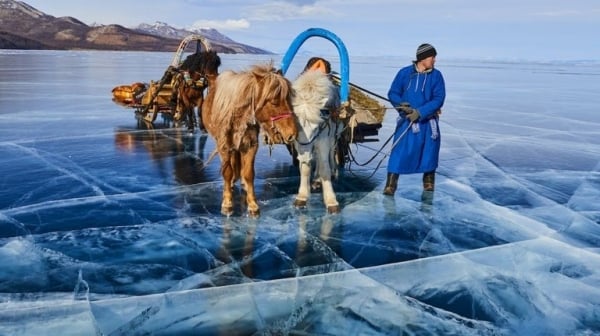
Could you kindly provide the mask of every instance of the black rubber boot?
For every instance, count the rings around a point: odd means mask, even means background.
[[[388,173],[385,187],[382,194],[386,195],[393,196],[397,188],[397,184],[399,175],[394,173]]]
[[[435,171],[431,172],[428,172],[423,174],[423,190],[426,191],[434,191],[435,181]]]

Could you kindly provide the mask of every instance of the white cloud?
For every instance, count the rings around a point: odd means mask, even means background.
[[[232,19],[228,19],[226,20],[200,20],[196,21],[192,24],[192,28],[198,29],[199,28],[212,28],[225,31],[238,30],[246,29],[250,27],[250,22],[245,19],[240,19],[236,20]]]
[[[274,2],[261,4],[248,7],[248,18],[252,21],[281,21],[293,19],[316,18],[326,18],[333,15],[336,15],[336,11],[324,6],[317,4],[306,4],[298,5],[299,1],[293,2]]]
[[[314,0],[306,1],[302,0],[287,0],[280,1],[253,3],[247,2],[245,6],[237,6],[238,14],[242,18],[236,19],[208,20],[197,20],[190,26],[193,28],[212,28],[225,31],[244,30],[250,28],[253,22],[277,22],[301,19],[322,19],[335,16],[337,12],[325,6],[318,5]]]

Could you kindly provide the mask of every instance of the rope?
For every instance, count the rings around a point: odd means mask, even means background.
[[[389,99],[386,98],[380,95],[366,89],[353,83],[349,83],[350,86],[355,88],[372,95],[385,101],[390,102]],[[334,72],[331,73],[332,77],[336,78],[338,81],[341,80],[338,73]]]
[[[395,130],[374,155],[364,163],[359,163],[356,159],[351,150],[349,144],[347,147],[347,151],[350,162],[348,168],[351,173],[356,176],[356,174],[352,173],[351,166],[352,162],[360,166],[365,166],[373,161],[383,150],[391,140],[397,129],[398,125],[397,125]],[[407,128],[396,140],[393,144],[388,152],[383,154],[384,155],[378,163],[372,174],[366,178],[371,178],[380,167],[384,159],[390,154],[393,149],[397,144],[404,136],[409,128],[412,126],[412,121]],[[376,97],[384,101],[389,102],[389,99],[371,91],[366,89],[363,87],[353,83],[349,83],[350,86],[356,89]],[[332,71],[331,76],[339,82],[341,79],[338,73]],[[353,143],[354,129],[351,125],[350,129],[351,133],[351,138],[349,143]],[[396,109],[393,107],[384,107],[386,110],[391,109]]]
[[[365,166],[370,163],[380,154],[390,141],[393,137],[397,130],[399,126],[398,123],[392,134],[376,152],[373,156],[363,163],[359,163],[351,152],[349,144],[347,147],[349,149],[347,150],[348,156],[350,160],[348,167],[349,172],[356,176],[358,176],[351,171],[351,163],[354,163],[359,166]],[[407,127],[398,137],[394,142],[390,148],[383,156],[379,161],[371,174],[366,178],[371,178],[376,172],[380,167],[384,159],[389,156],[394,148],[399,142],[406,134],[413,124],[412,120]],[[366,89],[363,87],[356,84],[350,82],[349,85],[354,88],[369,94],[389,103],[391,103],[389,99],[371,91]],[[331,76],[337,80],[342,81],[338,73],[332,71]],[[393,106],[391,107],[385,107],[386,110],[391,109],[397,110]],[[351,129],[352,133],[353,138],[353,129]],[[352,140],[349,142],[352,143]]]
[[[380,167],[384,159],[390,155],[392,150],[407,133],[413,124],[412,120],[407,127],[398,137],[394,142],[390,148],[388,152],[384,153],[383,157],[379,161],[373,171],[367,178],[370,178],[374,176],[376,172]],[[370,159],[363,163],[358,163],[355,158],[349,150],[348,153],[352,163],[353,162],[359,166],[365,166],[375,159],[382,151],[392,138],[399,126],[397,125],[393,133],[385,142],[381,147]],[[357,176],[356,174],[352,172],[351,165],[350,163],[348,169],[352,175]]]

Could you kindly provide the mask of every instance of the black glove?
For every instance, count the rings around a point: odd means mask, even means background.
[[[416,109],[412,109],[411,107],[407,113],[406,111],[406,116],[410,121],[414,123],[415,122],[420,118],[420,114],[418,110]]]

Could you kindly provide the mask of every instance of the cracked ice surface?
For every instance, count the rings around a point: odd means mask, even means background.
[[[280,147],[259,149],[256,182],[262,217],[249,219],[239,201],[231,218],[220,216],[221,183],[218,157],[207,163],[215,143],[205,135],[163,126],[159,120],[153,129],[136,122],[132,112],[110,102],[110,91],[115,85],[160,78],[171,55],[148,53],[2,51],[0,73],[0,334],[21,335],[143,334],[244,335],[260,334],[369,335],[541,335],[592,334],[600,332],[600,213],[599,132],[598,64],[481,62],[439,59],[437,65],[446,77],[448,95],[440,122],[443,143],[434,196],[422,195],[419,175],[402,176],[395,198],[382,196],[386,160],[370,179],[378,160],[366,166],[346,165],[334,185],[343,211],[337,215],[327,215],[318,193],[314,193],[306,210],[292,208],[299,178],[287,151]],[[407,61],[396,58],[358,58],[351,56],[351,81],[384,95],[396,69]],[[377,142],[360,144],[352,148],[359,162],[367,161],[394,129],[395,112],[388,111]],[[223,69],[239,69],[272,56],[223,55]],[[298,58],[294,63],[297,72],[307,60]],[[236,202],[243,197],[237,188]]]

